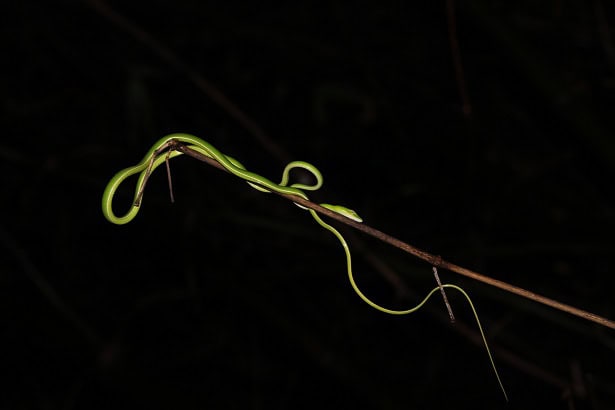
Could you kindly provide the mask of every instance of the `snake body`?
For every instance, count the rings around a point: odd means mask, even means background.
[[[142,195],[145,182],[152,171],[170,158],[182,155],[180,151],[171,151],[165,155],[159,155],[173,141],[178,141],[189,144],[188,148],[192,149],[215,160],[223,166],[227,171],[244,180],[254,188],[260,191],[267,192],[273,191],[285,194],[296,195],[308,201],[305,190],[313,191],[319,189],[323,182],[322,173],[313,165],[304,161],[293,161],[286,165],[283,172],[281,181],[278,185],[265,177],[247,170],[238,160],[224,154],[209,143],[195,136],[181,133],[182,134],[172,134],[162,138],[153,145],[139,164],[119,171],[108,183],[103,194],[102,203],[103,214],[110,222],[120,225],[125,224],[133,220],[140,208],[140,199],[138,195]],[[113,198],[117,189],[125,179],[140,172],[135,191],[135,196],[132,206],[126,214],[120,217],[116,216],[113,210]],[[311,185],[296,183],[288,185],[290,178],[290,171],[295,168],[302,168],[310,172],[315,179],[315,183]],[[322,206],[339,213],[358,222],[363,222],[355,211],[339,205],[321,204]],[[313,210],[313,215],[319,224],[323,225],[324,223]]]
[[[247,170],[239,161],[221,152],[209,143],[193,135],[182,133],[175,133],[162,138],[155,143],[137,165],[120,170],[109,182],[104,191],[102,199],[102,210],[104,215],[110,222],[120,225],[125,224],[134,219],[140,208],[145,184],[151,172],[170,158],[182,155],[182,152],[171,149],[172,142],[177,141],[188,144],[188,148],[196,151],[216,161],[232,174],[244,180],[252,187],[263,192],[276,192],[298,196],[306,200],[310,199],[304,191],[313,191],[322,187],[323,179],[321,172],[312,164],[302,161],[294,161],[287,164],[283,171],[281,182],[276,183],[260,175]],[[442,289],[437,286],[429,292],[422,301],[412,308],[405,310],[394,310],[383,307],[369,299],[360,289],[356,283],[352,269],[352,260],[349,247],[344,237],[334,227],[323,221],[315,211],[296,204],[308,211],[316,222],[331,233],[338,239],[344,250],[347,264],[347,274],[352,288],[363,301],[372,307],[382,312],[394,315],[405,315],[416,311],[424,305],[432,295]],[[113,211],[113,198],[117,189],[125,179],[139,173],[132,205],[125,215],[117,217]],[[450,288],[459,291],[466,299],[470,306],[477,324],[492,367],[500,387],[506,398],[506,393],[498,373],[476,310],[468,294],[459,286],[452,284],[442,284],[442,288]],[[295,183],[289,185],[290,173],[293,168],[303,168],[313,175],[315,181],[312,185]],[[320,204],[320,205],[355,221],[362,222],[358,214],[353,210],[340,205]],[[164,154],[165,149],[170,149]]]

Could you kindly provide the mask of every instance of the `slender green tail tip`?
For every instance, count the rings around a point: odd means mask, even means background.
[[[506,402],[508,403],[509,401],[508,395],[501,380],[500,379],[499,375],[496,369],[494,367],[494,371],[496,375],[497,380],[503,395]]]
[[[450,284],[444,284],[440,287],[447,288],[451,288],[456,290],[460,292],[465,298],[469,304],[476,322],[479,331],[492,368],[495,375],[498,383],[507,403],[509,401],[508,396],[505,389],[495,364],[495,361],[492,354],[490,349],[481,323],[477,312],[475,307],[469,295],[460,287],[456,285]],[[439,287],[435,287],[427,297],[422,303],[424,303],[435,291],[439,290]]]

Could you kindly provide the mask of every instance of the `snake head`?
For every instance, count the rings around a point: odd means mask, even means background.
[[[357,214],[357,212],[349,208],[340,205],[336,205],[326,204],[322,203],[320,206],[342,215],[354,221],[359,222],[363,222],[362,218]]]

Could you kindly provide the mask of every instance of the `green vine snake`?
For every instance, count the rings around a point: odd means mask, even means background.
[[[118,225],[126,224],[135,218],[140,208],[145,185],[153,170],[169,159],[183,154],[172,149],[172,144],[177,141],[187,144],[188,148],[196,151],[216,161],[230,173],[244,180],[252,187],[263,192],[269,192],[273,191],[284,194],[296,195],[308,201],[308,195],[303,191],[313,191],[318,189],[322,186],[323,178],[319,170],[312,164],[302,161],[294,161],[287,164],[283,171],[281,183],[275,183],[265,177],[247,170],[238,160],[224,154],[207,142],[193,135],[181,133],[175,133],[162,138],[153,145],[139,164],[119,171],[109,182],[104,191],[102,199],[102,211],[107,220]],[[435,292],[440,291],[440,287],[435,287],[415,306],[406,310],[394,310],[383,307],[369,299],[360,289],[356,283],[352,269],[352,260],[349,247],[344,237],[332,226],[323,221],[315,211],[296,204],[308,211],[316,222],[322,227],[329,231],[338,239],[344,250],[346,257],[348,278],[354,291],[365,303],[382,312],[394,315],[403,315],[413,313],[422,307]],[[122,216],[117,217],[113,210],[113,198],[117,189],[126,178],[139,173],[134,198],[131,208]],[[500,387],[507,400],[507,395],[498,373],[476,310],[468,294],[461,288],[453,284],[442,284],[442,288],[450,288],[459,291],[468,301],[477,324],[492,367]],[[289,185],[290,173],[293,168],[303,168],[313,175],[315,182],[311,185],[296,183]],[[362,222],[358,214],[353,210],[340,205],[320,204],[320,205],[355,221]]]

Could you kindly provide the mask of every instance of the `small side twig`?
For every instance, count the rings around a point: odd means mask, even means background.
[[[434,266],[432,269],[437,283],[443,297],[443,299],[449,315],[451,323],[455,323],[455,318],[450,304],[449,302],[445,291],[440,280],[437,270],[438,269]]]
[[[166,167],[168,184],[169,190],[170,199],[171,203],[175,203],[174,197],[173,186],[172,181],[171,170],[169,161],[171,150],[169,150],[165,158],[165,163]]]
[[[302,198],[298,196],[275,192],[271,192],[293,202],[336,220],[416,257],[423,260],[440,269],[445,269],[508,292],[584,319],[615,330],[615,321],[603,317],[595,314],[563,303],[502,281],[486,276],[444,260],[439,256],[426,252],[363,223],[357,222],[308,200]],[[169,149],[176,150],[194,158],[207,163],[223,171],[228,172],[223,166],[216,161],[190,148],[186,145],[178,141],[172,141],[169,145]]]

